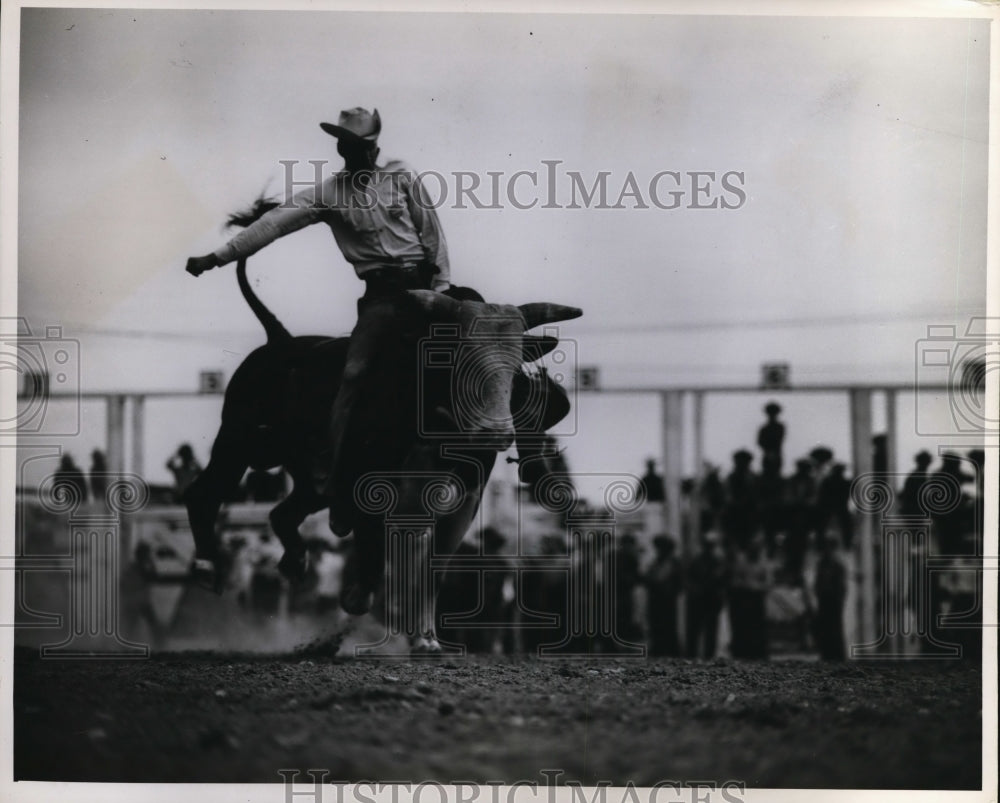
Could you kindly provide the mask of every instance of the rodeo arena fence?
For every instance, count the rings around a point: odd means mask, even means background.
[[[664,502],[645,501],[632,474],[602,476],[604,498],[594,506],[578,504],[571,473],[549,476],[530,498],[509,474],[492,478],[484,496],[478,529],[507,534],[503,548],[460,549],[456,555],[432,555],[425,583],[439,583],[444,572],[474,578],[470,601],[439,613],[443,636],[475,630],[489,634],[489,650],[532,650],[540,656],[594,656],[593,644],[602,643],[601,653],[617,657],[647,654],[642,629],[632,627],[644,602],[625,605],[634,622],[623,624],[616,549],[625,533],[647,546],[660,532],[676,536],[682,562],[696,554],[701,537],[701,496],[683,491],[683,454],[693,450],[696,488],[704,478],[705,399],[713,394],[742,394],[779,399],[790,394],[846,394],[849,404],[854,540],[843,556],[848,582],[844,620],[849,658],[957,658],[971,643],[967,634],[982,628],[982,578],[985,562],[981,520],[975,522],[971,548],[951,555],[934,548],[933,521],[953,511],[962,493],[957,483],[938,482],[921,494],[921,513],[900,515],[895,497],[906,476],[896,472],[897,401],[900,394],[950,393],[947,386],[823,385],[770,390],[747,386],[691,388],[622,388],[587,391],[628,396],[655,394],[659,399]],[[50,476],[32,485],[25,480],[32,461],[57,459],[60,447],[19,444],[16,544],[3,567],[16,572],[16,641],[39,647],[47,657],[147,657],[152,647],[172,649],[207,646],[184,633],[186,623],[215,620],[226,648],[290,648],[311,632],[296,616],[303,609],[274,568],[281,550],[267,520],[273,502],[231,502],[224,507],[218,527],[228,540],[254,556],[241,563],[237,608],[191,583],[190,568],[194,546],[184,507],[146,482],[147,401],[165,402],[201,397],[217,416],[222,402],[221,393],[165,392],[47,394],[47,404],[99,403],[105,407],[107,460],[102,499],[88,501]],[[447,505],[447,496],[428,491],[425,517],[395,518],[390,498],[378,494],[375,476],[366,497],[371,512],[385,516],[388,560],[404,560],[411,530],[433,526],[435,505]],[[302,528],[307,542],[329,541],[313,557],[334,573],[344,567],[322,513],[309,517]],[[384,633],[359,637],[360,654],[382,654],[405,625],[406,603],[385,619]],[[526,590],[540,574],[562,577],[561,604],[539,609]],[[883,405],[887,474],[873,466],[873,413],[876,403]],[[311,591],[328,617],[335,617],[336,580],[320,578]],[[502,585],[495,597],[504,601],[504,613],[492,609],[485,586]],[[960,602],[942,610],[934,591],[943,587]],[[540,537],[561,535],[561,549],[539,549]],[[256,619],[242,627],[230,618],[250,609]],[[727,645],[723,618],[718,650]],[[686,617],[678,615],[682,637]]]

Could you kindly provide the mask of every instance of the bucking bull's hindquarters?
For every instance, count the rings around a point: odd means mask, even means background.
[[[523,473],[545,431],[568,413],[566,392],[542,374],[526,372],[524,366],[556,348],[556,338],[525,334],[536,326],[579,317],[580,309],[549,303],[510,305],[485,303],[473,290],[454,288],[446,293],[423,290],[400,291],[395,301],[396,326],[370,359],[361,396],[350,412],[342,468],[354,489],[353,538],[342,580],[341,605],[349,614],[365,614],[379,600],[376,610],[384,617],[393,617],[415,653],[441,650],[435,634],[433,583],[429,583],[431,555],[452,555],[476,516],[484,487],[498,455],[516,440]],[[329,505],[314,485],[312,474],[318,455],[328,448],[330,414],[344,369],[348,338],[291,336],[250,289],[245,260],[238,261],[237,275],[241,291],[267,332],[267,344],[253,351],[236,370],[226,390],[221,426],[205,470],[184,496],[196,545],[195,571],[201,581],[221,590],[225,568],[216,523],[223,500],[229,498],[247,470],[283,466],[294,480],[294,490],[270,512],[270,521],[285,550],[279,568],[293,583],[305,575],[309,555],[298,528],[307,516]],[[386,511],[416,524],[405,527],[403,555],[387,554]],[[397,590],[386,599],[386,586]]]

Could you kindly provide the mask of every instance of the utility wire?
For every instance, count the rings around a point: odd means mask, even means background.
[[[663,322],[646,324],[616,323],[601,325],[586,325],[568,324],[566,328],[574,334],[627,333],[644,334],[716,330],[720,331],[775,328],[811,328],[871,323],[882,324],[911,321],[924,321],[930,324],[950,321],[963,314],[960,310],[944,311],[940,307],[932,310],[903,312],[891,311],[873,313],[763,319],[725,319]],[[257,329],[241,331],[228,330],[179,331],[173,332],[165,331],[101,327],[88,324],[65,324],[64,331],[68,333],[83,333],[104,336],[137,339],[188,340],[203,341],[207,338],[227,338],[236,339],[259,338],[262,333]],[[964,314],[970,316],[983,314],[983,310],[968,309]]]

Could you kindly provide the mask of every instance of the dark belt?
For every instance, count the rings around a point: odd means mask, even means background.
[[[365,293],[357,302],[359,318],[369,305],[397,296],[407,290],[422,289],[431,289],[431,278],[438,270],[428,262],[412,266],[378,268],[367,271],[362,277],[366,285]]]
[[[427,263],[421,263],[416,265],[406,266],[378,268],[367,271],[362,277],[366,284],[365,298],[379,297],[411,289],[431,289],[431,278],[436,271],[435,267]]]

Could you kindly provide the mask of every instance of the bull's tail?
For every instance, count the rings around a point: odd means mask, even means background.
[[[258,297],[250,286],[246,273],[246,258],[239,258],[236,273],[238,282],[242,295],[264,328],[269,343],[290,341],[292,336]],[[227,221],[227,226],[245,228],[279,205],[276,200],[266,198],[261,194],[250,207],[230,215]]]
[[[269,344],[291,341],[292,336],[276,317],[257,296],[250,285],[246,271],[246,258],[240,258],[237,264],[236,273],[239,286],[242,294],[249,306],[264,328]]]

